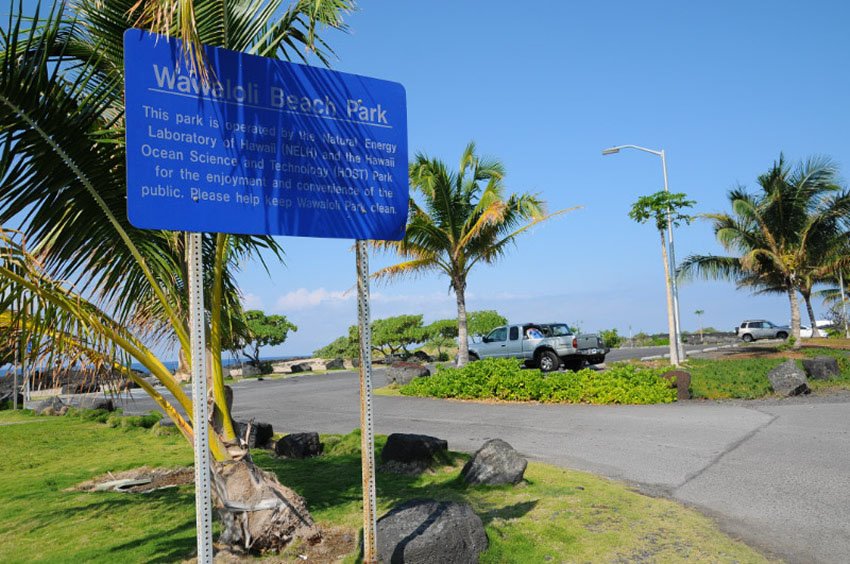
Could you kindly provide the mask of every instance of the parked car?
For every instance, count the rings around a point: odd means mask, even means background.
[[[819,331],[820,336],[822,337],[826,336],[827,330],[830,328],[834,327],[834,323],[830,320],[816,320],[816,324]],[[807,325],[801,325],[801,338],[812,338],[813,334],[812,328]]]
[[[751,342],[760,339],[787,339],[791,332],[790,327],[786,326],[779,326],[765,320],[749,320],[742,322],[740,326],[734,329],[739,338],[746,342]]]
[[[490,332],[480,343],[471,344],[469,348],[470,360],[505,357],[525,360],[526,365],[540,368],[543,372],[557,371],[562,363],[569,369],[579,370],[585,361],[589,364],[598,364],[604,362],[605,356],[609,350],[601,338],[594,334],[576,334],[566,323],[524,323],[498,327]]]

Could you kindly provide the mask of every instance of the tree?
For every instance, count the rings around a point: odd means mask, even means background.
[[[263,346],[276,346],[285,342],[290,331],[294,332],[299,329],[283,315],[273,315],[267,316],[264,312],[257,310],[249,310],[244,313],[245,321],[248,331],[248,336],[244,343],[242,353],[254,367],[260,368],[259,349]]]
[[[423,326],[423,315],[403,315],[380,319],[373,321],[371,326],[372,332],[372,350],[387,356],[400,356],[404,358],[410,357],[409,346],[423,342],[426,338]]]
[[[341,336],[324,347],[314,351],[314,356],[321,358],[326,358],[330,359],[339,358],[347,358],[351,359],[359,357],[359,344],[356,340],[352,340],[349,336]],[[352,328],[356,334],[357,328],[358,327],[354,326]]]
[[[192,401],[150,347],[170,341],[189,352],[185,246],[183,234],[137,230],[127,222],[123,106],[123,66],[122,34],[127,27],[145,25],[130,15],[133,0],[79,0],[69,15],[64,2],[57,3],[45,17],[39,4],[32,22],[15,12],[0,36],[0,174],[0,304],[5,314],[22,297],[33,306],[28,320],[11,313],[0,318],[0,332],[21,331],[34,346],[31,361],[77,363],[105,368],[135,382],[151,396],[191,444],[194,432],[193,422],[181,414],[192,414]],[[299,47],[308,47],[322,59],[331,51],[313,32],[317,24],[339,25],[338,14],[348,4],[341,1],[301,0],[281,12],[278,0],[179,0],[197,19],[180,17],[180,24],[191,23],[200,42],[271,57],[303,56]],[[212,394],[219,424],[210,437],[212,455],[218,463],[237,461],[279,493],[284,489],[271,478],[260,476],[236,440],[225,396],[221,363],[221,343],[231,341],[234,321],[241,313],[233,274],[238,265],[265,250],[277,258],[281,250],[271,237],[217,235],[203,236],[203,261],[207,265],[205,287]],[[237,520],[225,512],[223,539],[257,549],[281,547],[290,537],[291,528],[309,526],[311,517],[283,494],[273,509],[282,531],[258,528],[251,519]],[[242,505],[248,502],[228,487],[217,464],[213,482],[220,501]],[[167,397],[127,368],[133,359],[143,365],[170,393]],[[171,31],[172,19],[159,20],[159,31]],[[176,4],[167,0],[156,4],[169,10]]]
[[[475,144],[470,142],[462,154],[458,172],[449,171],[443,162],[420,153],[410,165],[409,170],[411,186],[421,199],[421,204],[412,196],[405,237],[400,241],[374,242],[376,248],[393,251],[408,260],[380,270],[373,275],[378,279],[434,272],[445,274],[449,279],[450,288],[455,294],[458,314],[459,366],[468,363],[468,331],[466,305],[467,278],[472,268],[480,263],[492,264],[504,256],[509,246],[515,243],[518,236],[538,224],[568,210],[562,210],[549,215],[545,211],[545,203],[536,196],[528,193],[505,195],[504,168],[499,161],[480,158],[475,152]]]
[[[693,206],[695,202],[687,199],[684,193],[671,193],[663,190],[647,196],[642,196],[633,205],[629,213],[630,218],[641,224],[652,221],[657,229],[660,237],[663,262],[667,303],[668,324],[670,340],[670,355],[671,363],[675,365],[679,364],[677,343],[675,337],[675,326],[672,287],[672,275],[670,271],[665,234],[668,224],[676,227],[683,222],[687,223],[691,222],[691,217],[681,211]]]
[[[478,339],[482,338],[497,327],[507,324],[507,319],[494,310],[480,310],[468,313],[468,327],[469,335]]]
[[[456,343],[458,332],[457,319],[444,319],[435,321],[424,328],[424,333],[427,339],[427,344],[437,350],[437,360],[444,360],[448,357],[443,351],[443,349],[449,348]]]
[[[758,292],[784,292],[790,303],[792,334],[795,348],[800,347],[800,311],[797,293],[802,291],[809,296],[814,282],[847,265],[848,257],[842,250],[846,248],[848,217],[850,213],[850,193],[837,185],[837,168],[828,159],[814,158],[800,164],[792,170],[781,155],[769,170],[758,178],[759,192],[752,194],[742,187],[731,190],[728,195],[732,209],[731,213],[704,214],[705,219],[711,220],[716,238],[730,254],[725,256],[711,255],[696,255],[688,257],[680,266],[680,276],[687,278],[698,276],[709,279],[726,279],[735,281],[739,288],[748,288]]]
[[[703,309],[698,309],[694,312],[697,317],[698,317],[699,323],[699,327],[700,339],[701,343],[704,342],[703,332],[703,328],[701,318],[704,313],[705,313]]]

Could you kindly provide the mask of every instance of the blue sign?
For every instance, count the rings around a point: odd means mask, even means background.
[[[408,208],[408,170],[405,88],[396,83],[281,61],[205,46],[212,76],[206,83],[190,72],[179,41],[132,28],[124,34],[126,140],[129,220],[135,226],[149,229],[389,240],[403,238]]]

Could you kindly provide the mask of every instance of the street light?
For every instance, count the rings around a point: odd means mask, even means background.
[[[672,222],[668,209],[667,226],[669,249],[669,270],[671,274],[671,289],[673,305],[673,334],[671,338],[670,354],[672,363],[678,365],[680,361],[685,359],[681,336],[678,296],[678,286],[676,280],[676,266]],[[602,156],[619,153],[621,149],[633,149],[653,154],[661,158],[665,193],[669,191],[665,150],[655,150],[630,144],[611,147],[602,150]]]

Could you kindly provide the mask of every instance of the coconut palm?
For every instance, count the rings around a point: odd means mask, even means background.
[[[500,161],[480,158],[475,152],[475,144],[470,141],[462,155],[458,172],[450,171],[442,161],[418,154],[409,167],[411,185],[421,199],[421,204],[412,196],[405,238],[397,242],[376,242],[375,247],[393,251],[408,260],[380,270],[373,275],[378,279],[440,271],[448,277],[457,301],[459,350],[458,363],[462,366],[468,362],[468,337],[466,303],[467,278],[473,267],[480,263],[492,264],[504,256],[509,246],[515,242],[518,236],[536,225],[569,210],[546,214],[544,202],[535,195],[527,193],[505,195],[504,168]]]
[[[836,167],[828,159],[811,159],[791,169],[781,156],[769,171],[758,178],[760,193],[752,194],[740,187],[728,193],[733,213],[704,214],[712,222],[716,237],[723,247],[732,254],[727,256],[707,255],[691,255],[682,264],[679,271],[684,278],[696,276],[711,279],[728,279],[736,281],[738,286],[764,292],[783,292],[789,297],[792,331],[796,347],[800,346],[800,316],[798,290],[810,294],[813,284],[826,274],[847,261],[847,257],[836,251],[846,241],[847,223],[850,212],[850,193],[838,187]]]
[[[61,1],[44,15],[39,4],[32,21],[15,12],[0,35],[0,286],[0,341],[9,343],[8,334],[33,344],[31,361],[77,363],[110,369],[142,386],[191,442],[193,434],[192,401],[150,348],[170,340],[188,352],[185,241],[183,234],[135,229],[127,221],[123,113],[123,76],[122,33],[137,21],[130,14],[131,0],[79,0],[70,13]],[[332,53],[324,42],[313,34],[316,24],[340,25],[339,13],[351,5],[346,1],[301,0],[284,10],[279,0],[195,0],[192,4],[197,37],[206,44],[273,57],[304,57],[303,49],[311,50],[324,62]],[[220,464],[245,455],[236,439],[225,394],[220,358],[222,340],[232,342],[241,311],[233,275],[242,263],[266,249],[279,258],[282,251],[271,237],[206,235],[203,241],[209,350],[212,368],[211,385],[219,424],[210,439],[212,455]],[[247,516],[245,524],[225,515],[225,541],[270,549],[292,537]],[[308,527],[310,520],[270,477],[256,480],[277,503],[275,527]],[[171,401],[127,368],[132,359],[140,363],[171,393]],[[217,493],[226,500],[230,493],[219,465]],[[12,309],[21,299],[32,305],[29,309]],[[246,471],[255,474],[258,470],[249,464]]]

